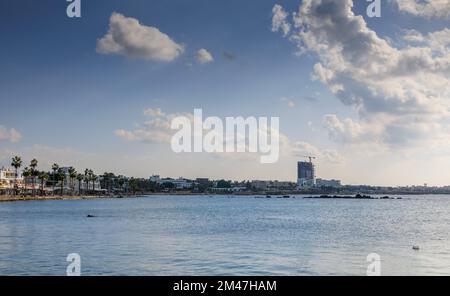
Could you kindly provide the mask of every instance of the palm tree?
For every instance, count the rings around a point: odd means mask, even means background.
[[[101,180],[103,184],[102,188],[103,187],[109,192],[110,175],[110,174],[106,172],[100,177],[102,177]]]
[[[89,183],[90,179],[89,176],[90,170],[86,168],[84,172],[84,180],[86,185],[85,189],[86,187],[86,192],[90,191],[89,190],[89,185],[90,181]]]
[[[62,182],[60,184],[60,185],[61,192],[60,193],[61,197],[63,194],[64,184],[65,178],[66,180],[66,175],[62,168],[59,168],[58,170],[57,177],[58,181]]]
[[[81,184],[84,177],[82,174],[77,174],[77,177],[76,178],[78,182],[79,195],[81,195]]]
[[[44,195],[44,187],[46,180],[50,179],[49,178],[49,174],[46,172],[43,171],[39,173],[39,178],[41,182],[41,195]]]
[[[133,177],[131,177],[129,181],[129,190],[130,188],[133,195],[134,195],[136,191],[137,187],[137,180]]]
[[[22,175],[24,179],[24,183],[25,193],[25,195],[27,190],[26,185],[26,178],[30,177],[31,175],[31,170],[27,167],[26,166],[23,170]]]
[[[68,170],[69,177],[70,181],[70,187],[72,191],[73,194],[74,188],[73,189],[74,184],[74,180],[77,176],[77,174],[76,170],[72,167],[71,166]]]
[[[124,187],[126,180],[124,176],[120,175],[119,177],[118,175],[118,184],[121,191],[122,192],[124,191]]]
[[[108,193],[111,193],[113,188],[113,182],[115,178],[115,177],[114,173],[110,173],[106,172],[102,175],[103,186],[106,190],[107,188]]]
[[[32,179],[32,191],[33,197],[35,194],[35,178],[38,173],[36,170],[36,169],[38,162],[36,159],[32,159],[30,163],[30,172]]]
[[[52,173],[53,184],[53,195],[54,193],[57,179],[57,173],[59,170],[59,165],[55,163],[52,166],[53,175]]]
[[[94,174],[93,170],[89,170],[88,176],[89,174],[89,180],[92,181],[92,186],[93,186],[92,188],[95,195],[95,181],[97,180],[97,176]]]
[[[15,168],[15,174],[14,189],[14,193],[16,196],[17,192],[17,185],[18,169],[21,167],[22,163],[21,157],[17,156],[14,156],[12,159],[12,161],[11,166]]]

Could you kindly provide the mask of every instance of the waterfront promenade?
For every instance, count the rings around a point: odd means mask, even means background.
[[[0,202],[22,201],[41,200],[73,200],[88,199],[92,199],[110,197],[108,196],[101,196],[103,197],[97,196],[61,196],[57,195],[53,196],[23,196],[19,195],[15,196],[11,195],[0,195]]]

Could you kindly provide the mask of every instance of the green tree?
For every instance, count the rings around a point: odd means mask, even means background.
[[[38,170],[37,172],[36,168],[38,164],[38,161],[36,159],[32,159],[30,163],[30,172],[32,180],[32,195],[35,196],[35,181],[37,174],[38,176]]]
[[[138,187],[137,181],[134,177],[130,178],[129,183],[129,188],[134,195]]]
[[[92,188],[94,195],[95,193],[95,182],[97,179],[97,177],[92,170],[89,170],[89,180],[92,181]]]
[[[77,177],[76,178],[78,182],[78,187],[79,191],[78,192],[80,196],[81,194],[81,185],[84,178],[83,174],[77,174]]]
[[[12,159],[12,161],[11,166],[15,168],[15,172],[14,187],[14,195],[16,195],[18,190],[17,181],[18,173],[18,169],[22,166],[22,162],[21,157],[17,156],[14,156]]]
[[[24,179],[24,191],[26,195],[27,189],[26,183],[27,177],[28,179],[31,175],[31,170],[27,167],[26,166],[23,170],[22,175]]]
[[[220,180],[217,182],[217,186],[215,187],[220,188],[231,188],[231,183],[230,181]]]
[[[53,175],[52,173],[53,190],[53,195],[54,193],[56,184],[58,180],[58,177],[59,165],[55,163],[52,166]]]
[[[109,194],[111,192],[113,187],[113,183],[116,177],[114,174],[115,173],[110,173],[106,172],[102,175],[101,182],[102,188],[108,189],[107,190]]]
[[[78,175],[76,170],[72,167],[71,166],[68,170],[69,177],[70,183],[70,187],[73,195],[74,189],[74,181],[77,177],[77,175]]]
[[[41,182],[41,195],[44,195],[44,187],[46,182],[49,178],[49,174],[46,172],[43,171],[39,173],[39,178]]]
[[[86,194],[89,190],[89,186],[90,180],[89,173],[90,175],[90,170],[86,168],[84,172],[84,180],[86,185],[85,190],[86,188]]]
[[[60,193],[61,197],[63,194],[64,184],[65,178],[66,180],[66,175],[64,171],[63,172],[62,168],[59,168],[57,174],[57,179],[60,183]]]

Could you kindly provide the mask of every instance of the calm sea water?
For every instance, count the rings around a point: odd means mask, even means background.
[[[256,199],[252,197],[192,196],[151,196],[142,198],[62,201],[41,201],[0,203],[0,275],[65,275],[67,265],[66,258],[69,253],[78,253],[81,257],[81,271],[83,275],[365,275],[367,267],[366,257],[370,253],[378,253],[381,257],[381,271],[383,275],[450,275],[450,196],[412,196],[399,200],[312,200],[299,198],[291,199]],[[412,250],[413,245],[421,246],[419,251]],[[94,214],[97,218],[87,218],[86,214]]]

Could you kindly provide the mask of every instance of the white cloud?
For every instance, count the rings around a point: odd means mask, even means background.
[[[129,141],[140,141],[146,143],[155,143],[159,144],[164,143],[170,143],[170,140],[174,133],[174,130],[171,129],[171,123],[174,118],[178,116],[185,116],[189,118],[193,118],[193,114],[189,113],[182,114],[180,113],[167,113],[163,112],[160,108],[149,108],[144,110],[144,114],[150,118],[142,124],[141,124],[135,129],[131,131],[122,129],[114,130],[116,135]]]
[[[295,141],[297,142],[289,143],[290,147],[291,155],[297,158],[303,158],[306,156],[311,156],[316,157],[318,162],[333,163],[339,163],[343,162],[343,158],[337,150],[331,149],[321,149],[307,142],[301,141]]]
[[[201,48],[197,53],[197,61],[202,64],[209,63],[214,61],[214,59],[211,53],[206,50],[207,49]]]
[[[284,103],[290,108],[294,108],[296,106],[295,102],[285,97],[283,97],[282,96],[281,101]]]
[[[446,28],[440,31],[431,32],[425,35],[413,29],[411,30],[406,30],[403,38],[405,41],[413,43],[413,45],[418,46],[427,47],[434,51],[441,52],[441,53],[450,51],[450,28]]]
[[[97,41],[97,52],[104,54],[119,54],[127,57],[168,62],[172,61],[184,52],[184,47],[174,41],[166,34],[161,32],[158,28],[142,25],[136,18],[126,17],[121,14],[113,12],[110,18],[109,27],[107,34]]]
[[[411,34],[406,39],[421,44],[411,44],[404,48],[396,48],[368,27],[362,16],[358,16],[353,13],[353,1],[349,0],[336,1],[332,0],[304,0],[295,14],[291,32],[287,37],[297,45],[300,53],[313,53],[317,60],[312,78],[321,81],[346,105],[350,106],[359,113],[361,122],[329,116],[325,118],[326,127],[333,139],[348,143],[352,141],[359,142],[371,141],[393,147],[408,146],[413,142],[420,144],[450,134],[444,127],[450,120],[450,52],[448,48],[448,30],[433,32],[424,36],[419,33]]]
[[[0,126],[0,141],[8,141],[14,143],[19,142],[22,137],[22,136],[16,129],[12,128],[9,129],[1,125]]]
[[[450,18],[450,0],[394,0],[398,7],[400,11],[401,11],[417,16],[428,18],[438,17],[439,18]]]
[[[271,27],[272,32],[276,32],[281,31],[283,35],[284,36],[285,36],[290,32],[291,26],[288,22],[286,18],[290,15],[279,5],[277,4],[273,7],[272,12],[273,15],[272,20],[272,29]]]
[[[181,116],[186,116],[193,124],[194,118],[194,114],[189,112],[179,113],[167,113],[158,108],[150,108],[144,110],[144,114],[150,117],[149,119],[132,130],[119,129],[114,132],[117,136],[128,141],[136,141],[151,144],[169,144],[173,135],[176,131],[171,129],[172,120],[176,117]],[[334,163],[342,162],[342,157],[336,150],[330,149],[320,149],[308,143],[299,141],[296,142],[289,139],[287,135],[270,129],[266,126],[257,127],[264,132],[269,134],[278,133],[280,148],[279,146],[280,157],[287,158],[294,157],[298,158],[304,155],[315,155],[319,161]],[[243,152],[238,153],[228,152],[220,152],[216,153],[209,153],[215,158],[230,160],[249,161],[259,162],[259,158],[263,154],[259,153]],[[230,141],[238,147],[246,147],[249,138],[248,134],[242,134],[230,135],[225,133],[223,145],[227,145]]]
[[[165,113],[159,108],[148,108],[144,110],[144,115],[149,116],[160,117],[165,116]]]

